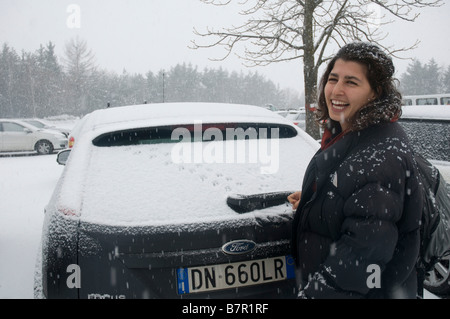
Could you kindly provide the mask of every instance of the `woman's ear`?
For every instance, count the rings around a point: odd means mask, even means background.
[[[373,90],[372,94],[368,100],[370,102],[371,102],[377,99],[377,98],[381,96],[382,89],[383,88],[379,87],[375,90]]]
[[[382,94],[382,88],[383,87],[379,86],[374,93],[374,95],[373,99],[375,99],[379,98]]]

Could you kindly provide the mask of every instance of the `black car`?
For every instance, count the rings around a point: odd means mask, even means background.
[[[450,110],[449,105],[412,105],[403,107],[403,113],[400,119],[400,123],[408,134],[415,152],[421,153],[425,157],[438,168],[444,181],[441,186],[446,187],[446,192],[450,198]],[[437,261],[433,269],[426,276],[424,286],[430,292],[440,295],[450,295],[450,255],[446,255],[441,259]],[[450,225],[450,221],[446,220],[444,215],[443,217],[445,223]]]
[[[176,104],[149,104],[105,109],[91,113],[89,121],[77,135],[76,147],[58,154],[59,161],[66,165],[46,210],[35,291],[36,297],[51,298],[247,298],[291,298],[296,296],[296,284],[290,248],[292,209],[285,201],[286,194],[300,188],[306,166],[319,144],[291,122],[263,108],[243,105],[200,103],[180,103]],[[265,207],[266,201],[279,192],[286,192],[270,207]],[[269,194],[254,198],[251,194]]]

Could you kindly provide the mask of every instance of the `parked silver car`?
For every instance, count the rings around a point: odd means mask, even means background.
[[[54,131],[44,129],[40,129],[21,120],[4,119],[0,119],[0,152],[36,152],[39,154],[50,154],[55,150],[67,148],[68,142],[67,138],[64,134]]]

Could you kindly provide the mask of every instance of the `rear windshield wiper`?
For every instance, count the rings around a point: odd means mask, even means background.
[[[253,194],[246,195],[240,194],[236,194],[228,196],[227,201],[228,206],[238,213],[240,214],[247,213],[252,211],[280,205],[288,202],[287,197],[295,191],[279,191],[281,192],[276,192]]]

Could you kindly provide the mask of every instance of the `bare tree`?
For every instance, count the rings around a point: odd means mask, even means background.
[[[87,42],[76,37],[71,39],[65,46],[65,56],[63,59],[65,65],[67,77],[66,78],[67,91],[71,92],[70,97],[70,101],[66,101],[70,104],[72,104],[72,108],[81,114],[85,113],[87,109],[87,102],[90,86],[89,80],[96,69],[95,61],[95,57],[91,50],[88,49]]]
[[[95,69],[95,57],[91,50],[88,49],[86,41],[79,38],[80,37],[76,37],[67,42],[65,48],[65,57],[63,60],[65,64],[68,73],[72,73],[76,74],[81,75],[87,74],[91,72]]]
[[[193,48],[206,48],[218,46],[223,46],[227,54],[217,60],[223,60],[235,51],[239,43],[243,43],[245,47],[244,53],[238,56],[246,61],[247,66],[267,65],[271,63],[299,59],[303,60],[303,70],[306,112],[307,110],[306,131],[315,138],[319,137],[319,130],[315,123],[313,113],[317,98],[318,67],[331,58],[326,49],[331,44],[341,46],[352,41],[364,41],[377,43],[395,57],[398,52],[411,49],[417,46],[418,40],[409,47],[397,48],[383,46],[380,41],[388,36],[381,32],[379,26],[393,22],[392,18],[408,21],[415,21],[419,14],[415,11],[424,7],[442,5],[442,0],[288,0],[241,0],[240,4],[245,8],[239,13],[249,18],[243,25],[217,30],[208,27],[203,33],[194,29],[195,34],[201,37],[207,37],[209,42],[203,44],[193,41]],[[221,6],[228,5],[233,0],[200,0],[204,3]]]

